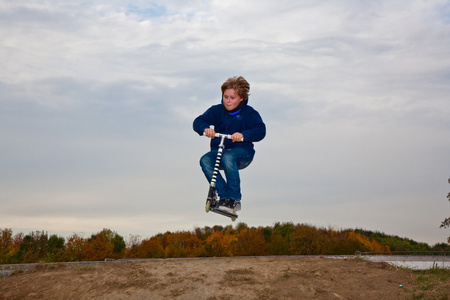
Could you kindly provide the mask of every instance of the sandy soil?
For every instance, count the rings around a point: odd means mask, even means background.
[[[241,257],[239,258],[220,258],[161,260],[155,260],[139,262],[118,262],[93,265],[82,265],[46,264],[40,265],[34,270],[26,272],[16,272],[10,276],[0,277],[0,299],[209,299],[339,299],[447,299],[450,288],[450,281],[444,280],[426,291],[419,282],[420,274],[390,266],[384,263],[374,263],[355,258],[341,259],[314,257]]]

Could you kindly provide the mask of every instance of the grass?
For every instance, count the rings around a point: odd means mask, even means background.
[[[415,281],[415,283],[416,283],[421,286],[423,290],[428,290],[435,286],[437,284],[441,282],[444,282],[450,279],[450,269],[434,268],[435,269],[423,270],[419,271],[415,270],[412,272],[419,275]]]
[[[427,299],[446,300],[450,299],[450,269],[436,268],[425,270],[413,270],[412,273],[418,275],[413,281],[412,283],[417,285],[419,290],[414,292],[413,290],[412,299]],[[431,294],[433,295],[426,295]]]

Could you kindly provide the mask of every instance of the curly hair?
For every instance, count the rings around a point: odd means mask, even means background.
[[[249,96],[250,84],[241,76],[237,76],[229,78],[222,84],[221,88],[222,94],[228,89],[234,89],[238,95],[244,99],[245,100],[247,100]]]

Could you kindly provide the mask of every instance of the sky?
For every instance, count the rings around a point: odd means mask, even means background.
[[[168,231],[193,230],[197,227],[245,223],[250,226],[271,226],[278,222],[290,222],[336,229],[358,228],[392,234],[431,244],[446,242],[450,230],[438,227],[450,213],[450,204],[446,197],[450,189],[450,2],[441,0],[419,1],[343,1],[269,0],[225,1],[210,0],[172,1],[69,0],[65,1],[0,0],[0,218],[0,228],[11,228],[15,233],[42,230],[64,236],[78,234],[87,237],[107,227],[126,238],[137,235],[144,239]],[[255,144],[256,154],[252,165],[241,171],[242,191],[242,210],[236,223],[225,217],[204,210],[208,184],[199,166],[199,157],[209,150],[209,141],[192,130],[193,119],[221,100],[220,86],[228,77],[243,75],[251,85],[249,104],[259,112],[267,126],[267,138]]]

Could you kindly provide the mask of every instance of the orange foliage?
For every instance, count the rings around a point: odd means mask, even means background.
[[[67,238],[65,245],[60,245],[59,237],[51,236],[49,240],[45,232],[33,232],[26,236],[21,233],[13,237],[10,229],[0,230],[0,263],[36,262],[43,261],[64,261],[103,260],[107,258],[163,258],[194,257],[208,256],[216,257],[239,256],[290,255],[353,255],[356,251],[367,252],[389,252],[390,248],[365,235],[351,231],[326,229],[302,224],[284,223],[277,223],[272,227],[249,228],[245,223],[238,223],[234,229],[230,226],[223,227],[218,225],[213,227],[196,228],[193,232],[183,231],[172,233],[159,234],[149,239],[140,241],[140,237],[134,236],[125,250],[123,238],[109,229],[105,229],[87,239],[75,234]]]
[[[87,260],[94,261],[99,261],[103,260],[107,258],[111,258],[115,255],[113,255],[114,246],[109,242],[108,238],[104,235],[97,235],[89,240],[83,248],[83,255]]]
[[[375,240],[372,239],[372,240],[365,236],[358,233],[356,233],[352,231],[348,233],[348,239],[350,240],[354,240],[361,244],[363,250],[359,251],[366,252],[389,252],[390,250],[389,246],[385,246],[380,244],[380,243]]]
[[[294,231],[291,236],[290,249],[290,253],[293,255],[315,255],[324,254],[326,248],[329,243],[328,234],[327,236],[326,231],[321,231],[316,228],[304,225],[296,225]]]
[[[13,237],[11,229],[6,229],[6,228],[0,231],[0,264],[8,264],[16,262],[16,258],[19,251],[20,244],[24,238],[22,233],[18,234]]]
[[[206,240],[205,250],[209,256],[218,257],[224,257],[233,256],[230,246],[232,242],[236,240],[236,238],[234,235],[230,234],[231,230],[227,230],[225,234],[221,231],[217,231],[211,234]]]
[[[87,240],[81,237],[76,234],[74,234],[74,235],[68,238],[67,238],[65,254],[68,261],[81,261],[85,259],[84,253],[84,249],[87,243]]]
[[[201,251],[203,249],[201,240],[195,235],[192,235],[192,234],[188,232],[184,232],[181,236],[181,243],[184,248],[186,252],[186,256],[189,257],[196,257]]]
[[[163,258],[165,257],[165,253],[159,238],[150,238],[152,239],[142,241],[142,242],[138,248],[137,253],[137,257],[142,258]]]
[[[262,228],[254,229],[244,228],[237,234],[237,237],[234,241],[233,246],[233,255],[238,256],[261,256],[266,255],[267,245],[262,232]]]

